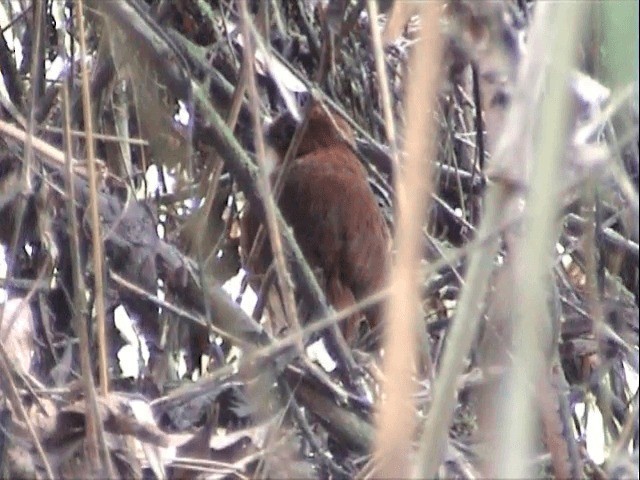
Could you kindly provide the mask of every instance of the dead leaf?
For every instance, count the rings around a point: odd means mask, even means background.
[[[0,338],[9,358],[20,367],[23,373],[29,372],[34,352],[34,341],[35,333],[32,314],[30,307],[22,298],[13,298],[8,300],[3,304],[2,317],[0,320]]]

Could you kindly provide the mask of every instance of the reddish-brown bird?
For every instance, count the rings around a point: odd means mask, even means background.
[[[354,135],[348,124],[337,115],[331,114],[317,103],[311,108],[308,124],[294,159],[283,177],[282,190],[277,202],[311,268],[319,273],[318,280],[332,306],[339,311],[376,292],[384,286],[389,262],[389,233],[383,216],[368,183],[366,171],[353,151]],[[275,167],[271,175],[272,185],[277,177],[297,124],[291,114],[285,113],[275,119],[266,131],[265,140],[275,154]],[[243,216],[241,242],[245,263],[258,229],[258,219],[249,211]],[[244,266],[253,274],[263,274],[272,259],[269,244],[265,241],[261,254]],[[343,332],[348,342],[352,343],[357,339],[361,314],[345,320]],[[378,327],[381,319],[381,309],[378,305],[364,312],[370,328]]]

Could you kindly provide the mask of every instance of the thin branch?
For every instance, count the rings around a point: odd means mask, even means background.
[[[109,389],[108,366],[105,310],[103,266],[103,249],[98,206],[97,181],[94,146],[89,77],[88,65],[84,60],[81,64],[81,75],[82,83],[84,124],[87,135],[87,142],[86,140],[89,180],[90,214],[92,233],[92,256],[94,272],[94,292],[97,323],[100,385],[102,395],[107,396]],[[86,58],[87,53],[86,42],[86,35],[84,23],[84,9],[83,0],[78,0],[76,11],[76,19],[78,27],[80,46],[80,51],[82,58]],[[115,475],[110,455],[105,442],[102,446],[104,465],[109,476],[113,478]]]
[[[384,340],[385,354],[383,368],[385,376],[384,393],[385,402],[381,403],[377,421],[374,459],[376,463],[375,475],[384,478],[408,477],[412,467],[406,459],[411,458],[413,435],[417,421],[413,399],[414,385],[413,376],[416,360],[418,335],[421,316],[419,307],[420,303],[419,270],[421,251],[422,223],[427,207],[427,200],[431,191],[431,160],[436,150],[436,126],[430,114],[434,109],[440,74],[441,38],[439,24],[440,2],[426,2],[422,5],[420,16],[422,27],[419,40],[412,54],[406,97],[407,115],[406,149],[407,153],[406,165],[396,173],[396,193],[403,192],[398,197],[398,205],[396,239],[397,248],[396,263],[391,274],[391,285],[392,293],[388,305],[386,330]]]
[[[548,82],[553,87],[546,93],[537,117],[536,152],[524,161],[531,161],[531,185],[527,200],[527,211],[522,234],[514,249],[516,282],[526,288],[519,289],[512,301],[515,307],[514,324],[514,350],[513,367],[509,381],[509,392],[503,398],[505,417],[501,420],[506,427],[499,442],[498,457],[502,460],[495,470],[499,478],[522,478],[534,475],[530,461],[537,438],[533,399],[530,390],[550,368],[549,349],[554,350],[556,340],[553,336],[553,322],[548,307],[548,286],[552,263],[552,255],[557,235],[556,219],[558,204],[557,199],[561,189],[560,179],[561,163],[569,127],[569,86],[567,80],[575,57],[576,43],[583,20],[581,2],[563,2],[555,4],[539,5],[532,33],[530,54],[541,62],[549,39],[548,27],[552,23],[556,28]],[[529,116],[537,113],[529,111]]]
[[[24,421],[36,451],[42,462],[48,478],[55,478],[47,457],[29,416],[26,411],[21,399],[14,380],[10,366],[10,359],[4,346],[0,341],[0,372],[4,377],[4,386],[3,391],[7,392],[11,404],[21,420]],[[19,315],[22,308],[30,308],[29,303],[32,296],[37,290],[33,289],[27,295],[21,303],[20,307],[16,309],[12,317]],[[11,318],[4,319],[4,304],[0,304],[0,322],[6,321],[9,325],[15,320]]]
[[[241,23],[245,43],[244,54],[247,58],[246,62],[249,100],[250,107],[252,112],[255,144],[259,168],[258,187],[264,202],[266,222],[276,268],[278,283],[284,298],[284,309],[287,321],[293,328],[295,332],[300,333],[301,331],[292,284],[285,260],[282,242],[275,214],[275,201],[271,191],[270,179],[267,172],[265,147],[260,117],[259,98],[255,80],[254,67],[255,60],[253,47],[254,43],[249,24],[251,20],[248,13],[246,0],[240,0],[240,7]],[[298,344],[298,348],[304,349],[301,335]]]
[[[68,225],[70,243],[71,263],[74,292],[73,296],[72,321],[80,343],[80,359],[84,390],[88,407],[86,417],[86,431],[87,453],[91,464],[95,466],[100,465],[100,447],[105,448],[104,430],[101,423],[98,407],[90,351],[90,339],[87,326],[88,313],[85,293],[86,286],[82,272],[81,262],[78,219],[76,213],[76,201],[75,182],[73,169],[74,165],[72,149],[69,84],[71,80],[67,77],[63,80],[62,89],[62,104],[65,156],[66,163],[65,167],[66,201],[69,220]],[[64,59],[68,60],[64,54],[64,44],[61,49]]]

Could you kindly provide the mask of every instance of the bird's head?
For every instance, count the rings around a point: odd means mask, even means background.
[[[342,144],[354,146],[355,142],[355,136],[349,124],[338,115],[330,112],[328,108],[316,103],[311,107],[307,127],[299,145],[295,156],[299,157],[322,149]],[[274,119],[267,127],[265,133],[265,139],[268,145],[275,153],[278,158],[277,164],[282,161],[288,149],[299,122],[288,110]]]

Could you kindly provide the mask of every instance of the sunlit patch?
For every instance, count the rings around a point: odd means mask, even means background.
[[[337,366],[336,362],[332,358],[327,350],[326,346],[323,339],[319,339],[319,340],[313,343],[306,348],[306,352],[310,359],[318,362],[323,369],[328,372],[334,371]]]
[[[627,382],[628,383],[628,387],[631,392],[634,392],[638,390],[639,382],[639,374],[631,367],[624,361],[623,365]]]
[[[137,359],[138,357],[138,350],[134,345],[128,344],[120,348],[117,354],[120,367],[123,377],[139,378],[139,367]]]
[[[247,273],[243,268],[238,273],[224,284],[223,288],[232,298],[236,299],[239,295],[243,280]],[[241,299],[240,308],[249,315],[253,313],[257,300],[257,294],[249,287],[247,287],[244,292]]]
[[[0,9],[0,23],[3,27],[3,31],[6,43],[9,49],[13,51],[13,56],[15,60],[16,65],[22,64],[23,60],[23,49],[20,41],[17,40],[17,36],[11,32],[11,27],[7,27],[5,31],[5,26],[9,26],[11,23],[11,19],[7,15],[7,7],[3,5]],[[1,83],[4,87],[4,82],[0,82]]]
[[[179,108],[177,113],[174,116],[174,120],[184,126],[188,126],[190,121],[190,115],[189,110],[186,105],[182,100],[179,100],[178,103]]]
[[[186,353],[185,349],[181,349],[177,356],[176,361],[175,371],[177,372],[178,378],[183,378],[187,374],[187,370]]]
[[[0,246],[0,278],[5,279],[7,274],[7,266],[5,257],[6,253],[4,247]],[[0,288],[0,303],[4,302],[7,298],[7,294],[4,289]]]
[[[606,457],[604,427],[604,420],[600,411],[595,405],[590,402],[585,405],[588,410],[589,420],[586,426],[587,430],[586,439],[586,446],[589,456],[596,464],[600,464],[604,462]]]
[[[149,195],[153,194],[159,188],[160,184],[159,180],[160,178],[160,172],[155,164],[147,169],[145,173],[145,180],[147,188],[146,194]],[[174,174],[163,168],[162,172],[164,184],[167,190],[167,193],[174,193],[175,191],[177,181]]]
[[[57,81],[60,77],[64,68],[65,63],[62,57],[58,55],[52,62],[48,61],[45,67],[46,73],[46,79],[50,81]]]
[[[164,239],[165,237],[165,228],[163,223],[158,223],[156,228],[158,236],[160,239]]]
[[[137,333],[133,322],[122,305],[119,305],[114,312],[114,320],[116,328],[120,331],[127,344],[122,347],[118,352],[118,358],[120,366],[124,376],[137,378],[140,374],[140,367],[147,364],[149,360],[149,351],[145,342],[141,335]]]

